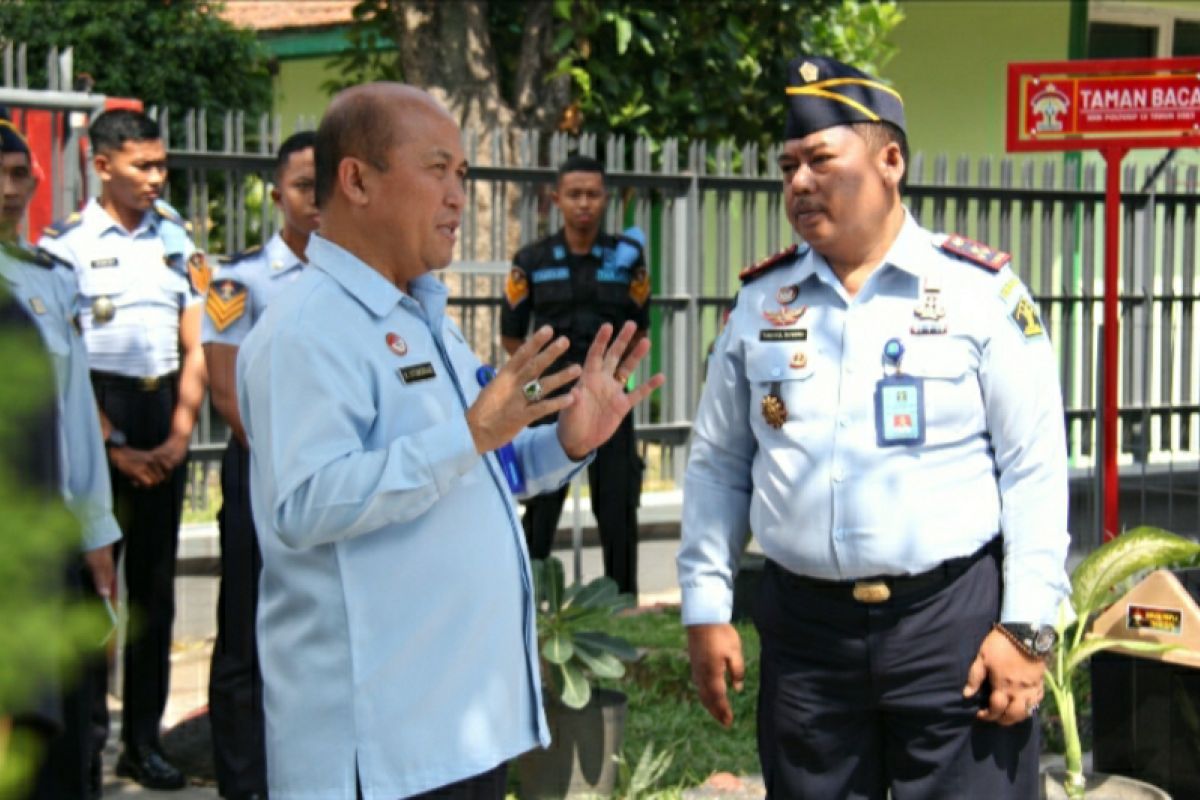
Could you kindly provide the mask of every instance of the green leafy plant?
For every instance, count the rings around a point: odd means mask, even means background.
[[[604,620],[635,604],[633,596],[619,593],[615,582],[606,576],[565,588],[562,562],[553,556],[543,561],[533,560],[532,567],[537,608],[538,642],[543,683],[555,699],[571,709],[582,709],[591,699],[593,678],[621,679],[625,673],[624,663],[637,659],[637,652],[625,639],[596,629]]]
[[[1084,637],[1095,615],[1115,601],[1130,579],[1144,571],[1192,565],[1200,558],[1200,544],[1158,528],[1143,526],[1130,531],[1102,545],[1076,566],[1071,577],[1071,597],[1060,606],[1057,628],[1059,640],[1045,678],[1058,707],[1065,746],[1066,777],[1063,785],[1069,798],[1083,798],[1086,783],[1082,767],[1082,753],[1076,710],[1078,684],[1072,678],[1093,654],[1115,647],[1148,654],[1177,650],[1178,646],[1144,642],[1130,642],[1101,637]]]
[[[647,742],[635,765],[631,766],[623,756],[616,757],[619,765],[619,778],[617,796],[626,800],[639,800],[648,796],[669,768],[673,759],[673,754],[669,751],[656,752],[653,742]]]

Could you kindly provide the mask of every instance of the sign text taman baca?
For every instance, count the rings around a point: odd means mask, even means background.
[[[1030,152],[1098,150],[1106,160],[1104,302],[1101,441],[1102,445],[1101,473],[1104,490],[1103,530],[1106,541],[1119,533],[1117,455],[1119,342],[1118,333],[1120,163],[1129,149],[1200,147],[1200,58],[1172,58],[1013,63],[1008,66],[1006,147],[1009,152]]]

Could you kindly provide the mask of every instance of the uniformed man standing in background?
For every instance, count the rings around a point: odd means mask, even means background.
[[[94,167],[102,182],[101,197],[90,199],[83,210],[47,228],[38,245],[74,267],[80,288],[79,312],[107,448],[114,491],[114,508],[124,536],[123,551],[132,633],[124,649],[122,736],[124,747],[116,766],[117,774],[154,789],[182,789],[185,776],[163,756],[158,736],[169,687],[171,631],[174,614],[174,575],[189,441],[204,392],[205,374],[200,339],[202,299],[209,277],[203,254],[197,253],[178,214],[160,199],[166,177],[166,152],[155,122],[140,112],[122,109],[101,113],[89,127]]]
[[[779,157],[788,219],[809,247],[789,249],[744,272],[745,284],[713,355],[693,434],[685,484],[679,572],[693,674],[703,705],[723,725],[732,721],[725,676],[737,687],[743,676],[742,646],[730,620],[733,578],[750,531],[768,558],[755,618],[762,645],[758,741],[768,796],[782,800],[841,798],[1036,797],[1040,738],[1033,718],[1043,693],[1043,658],[1054,643],[1052,623],[1067,589],[1067,476],[1063,411],[1053,351],[1028,292],[1007,265],[1008,256],[959,237],[932,234],[919,226],[901,202],[907,152],[902,100],[890,86],[830,58],[799,58],[788,66],[786,142]]]
[[[634,343],[645,335],[649,322],[650,282],[640,239],[629,235],[611,235],[601,231],[608,196],[602,164],[592,158],[575,154],[562,163],[552,198],[563,215],[563,229],[518,251],[507,282],[501,316],[502,345],[511,356],[532,330],[547,324],[572,344],[559,365],[581,364],[598,329],[606,322],[618,328],[627,321],[635,322],[639,331]],[[637,453],[633,417],[628,416],[607,443],[600,447],[589,469],[590,500],[602,544],[605,574],[615,580],[623,593],[637,593],[638,508],[643,466]],[[568,488],[526,499],[523,524],[531,556],[539,560],[549,556]]]
[[[249,486],[249,450],[237,406],[236,362],[239,346],[272,299],[292,285],[304,269],[307,244],[319,221],[314,192],[313,131],[295,133],[281,144],[277,154],[271,198],[282,213],[283,226],[262,248],[255,247],[224,262],[209,289],[202,329],[202,338],[214,407],[230,427],[231,435],[222,462],[221,483],[223,502],[218,518],[221,548],[221,581],[217,617],[217,636],[213,651],[209,685],[209,710],[212,726],[215,767],[220,795],[228,800],[253,800],[267,797],[262,685],[255,635],[258,583],[262,560],[251,512]]]
[[[18,236],[19,226],[37,186],[35,165],[26,140],[9,121],[0,117],[0,197],[4,198],[0,221],[0,287],[25,310],[34,323],[51,360],[55,379],[57,443],[55,450],[62,496],[80,526],[82,555],[67,566],[66,584],[71,600],[82,597],[112,599],[115,579],[113,545],[122,535],[112,512],[111,487],[95,399],[89,378],[87,353],[75,327],[76,278],[70,267],[36,253]],[[99,791],[98,776],[92,773],[93,750],[90,718],[94,703],[105,698],[105,685],[96,681],[95,670],[83,670],[62,686],[61,701],[62,732],[50,741],[32,796],[38,800],[86,800]]]

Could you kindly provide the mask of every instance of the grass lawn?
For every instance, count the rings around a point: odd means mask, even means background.
[[[622,636],[647,652],[639,662],[629,665],[625,677],[600,684],[623,691],[630,697],[623,757],[633,766],[649,742],[656,752],[672,753],[671,765],[657,784],[668,798],[686,787],[700,785],[712,772],[727,771],[736,774],[760,773],[755,737],[755,709],[759,680],[757,635],[751,623],[738,624],[746,663],[745,689],[733,695],[734,723],[730,729],[721,728],[704,710],[691,683],[685,632],[676,608],[609,619],[605,631]]]

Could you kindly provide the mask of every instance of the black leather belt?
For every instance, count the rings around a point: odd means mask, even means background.
[[[94,383],[129,390],[145,392],[156,392],[173,385],[177,377],[178,372],[170,372],[156,377],[135,377],[99,371],[91,371],[91,377]]]
[[[999,558],[1002,552],[1001,537],[997,536],[971,555],[947,560],[926,572],[910,575],[888,575],[844,581],[827,580],[798,575],[790,572],[773,561],[767,560],[766,568],[775,572],[787,586],[803,590],[826,593],[843,600],[851,600],[866,604],[877,604],[907,596],[919,594],[929,594],[950,584],[983,558],[993,556]]]

